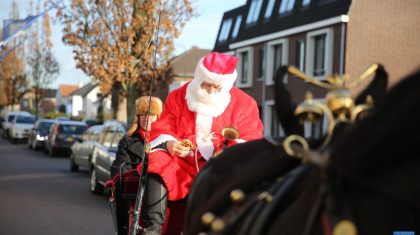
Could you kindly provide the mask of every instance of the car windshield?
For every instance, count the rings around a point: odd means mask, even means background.
[[[60,125],[59,128],[59,132],[65,134],[72,134],[81,135],[86,130],[86,126],[76,125]]]
[[[43,131],[48,131],[52,125],[54,123],[52,122],[40,122],[39,125],[38,130]]]
[[[16,123],[27,124],[34,124],[35,122],[35,117],[31,116],[17,116]]]
[[[12,122],[15,116],[16,115],[9,115],[8,118],[8,122]]]

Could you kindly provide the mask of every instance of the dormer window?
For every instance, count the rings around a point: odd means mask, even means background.
[[[292,11],[294,6],[295,0],[282,0],[281,3],[279,11],[280,16],[281,15]]]
[[[267,19],[271,17],[273,10],[275,2],[275,0],[269,0],[265,13],[264,17],[266,18],[264,19]]]
[[[223,22],[222,27],[218,38],[218,42],[225,41],[228,39],[229,34],[232,24],[232,19],[227,19]]]
[[[309,5],[311,1],[312,0],[302,0],[302,7],[306,7],[309,6]]]
[[[255,23],[258,19],[260,12],[263,0],[253,0],[251,3],[248,14],[247,18],[246,23],[249,24]]]
[[[237,16],[234,28],[232,34],[232,38],[236,38],[238,34],[242,19],[242,15],[238,15],[240,16]]]

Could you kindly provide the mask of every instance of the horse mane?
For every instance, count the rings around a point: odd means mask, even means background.
[[[420,195],[420,188],[412,186],[410,189],[408,185],[415,185],[415,180],[420,178],[420,174],[418,170],[420,166],[420,159],[417,155],[420,138],[418,134],[420,130],[420,97],[417,92],[420,87],[420,70],[408,76],[390,90],[384,97],[381,102],[377,102],[374,113],[370,116],[356,124],[353,129],[340,136],[332,147],[329,170],[335,175],[339,175],[350,180],[376,189],[382,192],[386,192],[391,195],[401,194],[402,200],[420,209],[420,204],[417,199]]]

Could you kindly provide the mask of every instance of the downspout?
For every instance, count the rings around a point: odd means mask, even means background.
[[[266,100],[266,76],[268,57],[268,48],[267,43],[264,43],[264,61],[265,65],[264,69],[262,73],[263,78],[262,79],[262,90],[261,94],[262,94],[261,100],[262,118],[264,128],[266,128],[266,126],[264,122],[266,119],[265,114],[266,116],[266,104],[265,106]],[[267,131],[263,131],[265,137],[265,132]]]
[[[343,22],[341,24],[341,34],[340,51],[340,59],[339,70],[339,74],[344,74],[345,70],[345,55],[346,37],[346,24],[347,23]]]

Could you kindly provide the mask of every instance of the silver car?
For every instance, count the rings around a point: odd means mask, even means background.
[[[120,139],[126,134],[126,129],[124,125],[116,123],[113,123],[111,126],[106,124],[100,135],[99,140],[99,144],[95,148],[92,157],[90,168],[90,189],[93,194],[102,194],[104,187],[105,182],[111,179],[110,169],[112,164],[115,159],[118,146]]]
[[[84,133],[81,138],[77,138],[75,143],[71,146],[70,165],[70,171],[74,172],[79,170],[79,166],[88,168],[90,164],[93,152],[95,147],[98,143],[100,134],[104,126],[102,125],[94,125],[87,129]]]

